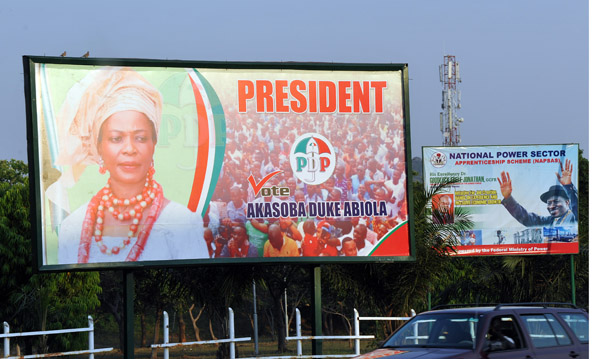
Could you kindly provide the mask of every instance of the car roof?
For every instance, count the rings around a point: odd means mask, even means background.
[[[439,309],[435,309],[421,313],[419,314],[430,314],[457,313],[455,314],[462,313],[479,313],[493,311],[494,307],[490,306],[486,306],[484,307],[465,307],[455,308]]]
[[[579,308],[571,303],[553,302],[533,302],[529,303],[515,303],[493,304],[483,304],[479,305],[473,304],[463,304],[440,306],[435,307],[431,310],[420,314],[447,313],[463,314],[468,313],[485,313],[494,311],[509,310],[523,311],[524,310],[538,310],[561,311],[572,311],[585,312],[584,308]]]

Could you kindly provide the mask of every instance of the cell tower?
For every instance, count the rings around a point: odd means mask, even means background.
[[[440,128],[443,138],[443,146],[458,146],[461,140],[459,126],[465,120],[457,115],[459,109],[461,109],[461,94],[457,87],[457,83],[461,83],[459,68],[459,64],[453,55],[445,55],[443,64],[439,66],[440,80],[443,86],[442,97],[442,102],[441,106],[443,110],[440,114]]]

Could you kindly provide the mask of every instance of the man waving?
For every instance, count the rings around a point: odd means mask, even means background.
[[[541,201],[547,204],[547,210],[551,216],[541,216],[537,214],[529,212],[520,205],[512,196],[512,182],[508,172],[501,172],[501,176],[498,180],[502,194],[504,198],[501,202],[511,215],[518,221],[526,226],[548,226],[553,227],[568,224],[577,223],[578,218],[577,201],[578,196],[577,191],[571,180],[573,166],[567,158],[564,169],[561,161],[560,164],[560,173],[555,173],[560,184],[551,186],[548,191],[544,192],[540,197]]]

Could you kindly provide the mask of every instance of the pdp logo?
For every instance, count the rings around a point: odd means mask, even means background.
[[[292,170],[295,176],[303,182],[312,185],[317,185],[325,182],[333,174],[336,163],[336,159],[332,144],[324,137],[315,133],[306,133],[297,138],[291,149],[290,156],[290,162]]]
[[[442,153],[441,152],[437,152],[433,154],[430,159],[430,162],[434,167],[439,168],[444,167],[447,161],[447,160],[446,156]]]

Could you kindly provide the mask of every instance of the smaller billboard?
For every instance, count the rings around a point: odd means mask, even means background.
[[[557,254],[578,253],[578,144],[560,144],[556,145],[451,147],[423,147],[424,182],[427,189],[450,180],[457,181],[432,199],[432,223],[454,224],[454,214],[457,208],[468,215],[473,222],[472,228],[461,233],[455,254],[461,256],[542,254]]]

